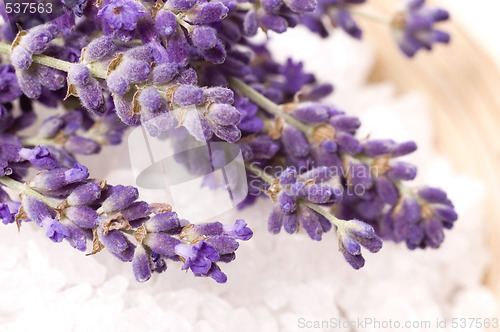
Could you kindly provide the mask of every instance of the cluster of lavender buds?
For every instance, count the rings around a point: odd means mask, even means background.
[[[219,283],[227,281],[218,264],[233,261],[240,240],[247,241],[254,235],[241,218],[233,224],[189,222],[179,218],[167,203],[139,202],[139,191],[136,187],[109,184],[91,178],[87,167],[79,163],[79,155],[99,154],[103,146],[121,144],[128,130],[141,125],[153,140],[173,132],[179,152],[187,134],[200,142],[233,144],[241,152],[247,168],[248,195],[238,208],[245,208],[266,195],[274,204],[267,220],[268,230],[275,235],[282,229],[291,234],[303,231],[313,240],[321,240],[335,226],[340,251],[351,266],[357,270],[365,264],[360,247],[378,253],[384,240],[406,243],[407,248],[438,248],[444,239],[444,229],[450,229],[458,217],[444,190],[431,187],[413,188],[407,184],[417,176],[416,167],[398,158],[416,151],[416,143],[356,137],[361,120],[320,100],[334,91],[332,84],[317,82],[315,75],[304,71],[304,64],[289,59],[284,63],[276,62],[266,45],[252,39],[259,31],[280,33],[301,24],[325,38],[337,26],[356,39],[362,38],[362,30],[355,17],[372,18],[388,26],[402,52],[409,57],[436,44],[449,42],[450,35],[434,28],[435,23],[447,20],[450,15],[444,10],[425,6],[425,0],[411,0],[403,4],[392,18],[375,18],[361,10],[365,0],[269,0],[247,1],[223,0],[208,1],[172,0],[154,2],[130,0],[62,0],[58,18],[40,14],[18,17],[9,16],[0,2],[0,13],[4,19],[0,37],[0,171],[0,221],[20,227],[29,221],[39,225],[51,240],[58,242],[65,240],[76,249],[86,252],[88,240],[92,243],[89,254],[95,254],[105,248],[123,262],[131,262],[136,279],[141,283],[166,270],[166,260],[181,261],[183,270],[191,270],[195,276],[209,276]],[[177,156],[191,173],[206,174],[204,164],[213,169],[223,167],[230,159],[224,152],[215,151],[207,160],[187,153]],[[36,130],[21,131],[38,123],[39,103],[56,110],[41,121]]]

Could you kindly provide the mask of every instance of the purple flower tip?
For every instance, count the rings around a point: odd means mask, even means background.
[[[226,234],[233,237],[237,239],[246,241],[250,239],[253,235],[253,231],[248,227],[247,228],[247,224],[243,219],[239,219],[232,225],[224,225],[223,227]]]
[[[46,232],[46,236],[50,238],[52,241],[56,242],[60,242],[64,239],[70,236],[69,230],[57,220],[50,218],[47,217],[42,220],[41,224],[43,228],[44,228]]]
[[[186,263],[182,266],[183,271],[190,268],[194,273],[206,274],[210,269],[212,265],[212,262],[218,261],[220,257],[215,248],[201,240],[196,245],[178,244],[174,249],[176,254],[184,258]]]

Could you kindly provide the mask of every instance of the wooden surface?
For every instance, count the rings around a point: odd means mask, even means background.
[[[437,134],[435,143],[440,153],[450,158],[458,170],[470,174],[483,181],[487,190],[487,198],[484,206],[488,230],[487,235],[492,254],[492,263],[484,281],[500,299],[500,109],[500,72],[484,50],[469,36],[465,28],[453,22],[443,24],[442,28],[452,34],[452,44],[446,47],[438,46],[432,53],[420,54],[414,60],[409,60],[399,54],[391,35],[383,25],[358,18],[366,29],[365,40],[373,44],[377,51],[377,62],[370,79],[375,82],[389,80],[393,81],[400,91],[417,90],[427,94],[434,116]],[[386,16],[398,1],[382,0],[362,8],[368,12]]]

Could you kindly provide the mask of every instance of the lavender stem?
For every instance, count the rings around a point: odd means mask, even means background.
[[[258,92],[248,85],[242,81],[234,77],[228,77],[229,84],[238,90],[244,95],[257,104],[257,105],[276,116],[285,119],[289,123],[293,125],[303,132],[307,136],[311,136],[315,127],[310,126],[299,121],[284,112],[282,107],[276,104],[263,95]]]
[[[60,205],[60,201],[46,197],[37,192],[30,188],[25,184],[14,180],[8,177],[4,176],[5,177],[0,177],[0,182],[6,186],[20,193],[20,194],[24,194],[36,198],[44,203],[49,206],[55,209]]]

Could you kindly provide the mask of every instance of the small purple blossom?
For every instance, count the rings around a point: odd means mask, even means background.
[[[138,3],[132,0],[112,0],[99,10],[97,15],[104,21],[114,30],[118,30],[123,29],[129,31],[131,31],[135,29],[139,18],[145,16],[145,8]]]

